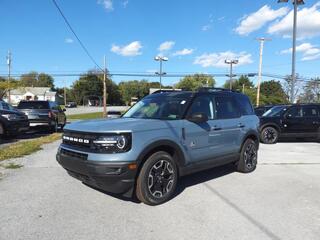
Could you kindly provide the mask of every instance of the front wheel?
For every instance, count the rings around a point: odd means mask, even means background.
[[[149,157],[143,165],[137,180],[136,193],[138,199],[142,202],[149,205],[158,205],[163,203],[169,200],[174,194],[177,184],[178,177],[178,173],[176,165],[174,161],[170,155],[165,152],[161,151],[153,154]]]
[[[270,126],[271,127],[266,127],[262,129],[260,136],[261,141],[266,144],[273,144],[277,142],[279,137],[279,133],[275,128]]]
[[[50,127],[50,132],[53,133],[58,132],[58,124],[56,120],[54,123],[55,124]]]
[[[251,139],[247,139],[244,143],[241,150],[240,157],[240,158],[237,164],[237,169],[239,172],[248,173],[253,171],[256,169],[258,154],[257,149],[258,151],[258,147],[257,142]]]

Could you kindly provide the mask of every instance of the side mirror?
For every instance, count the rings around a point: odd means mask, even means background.
[[[195,113],[193,114],[186,119],[188,120],[195,123],[203,123],[208,121],[208,116],[204,113]]]

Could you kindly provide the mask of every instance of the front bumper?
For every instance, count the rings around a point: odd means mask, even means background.
[[[7,121],[5,125],[6,130],[8,135],[12,135],[19,134],[19,133],[27,131],[29,128],[29,121],[25,120],[23,121]]]
[[[56,158],[58,162],[62,167],[66,169],[69,174],[73,177],[85,183],[86,184],[104,191],[116,194],[120,194],[126,197],[132,197],[134,187],[137,169],[128,169],[130,164],[132,167],[133,162],[125,162],[92,161],[88,161],[86,154],[77,152],[62,148],[60,148],[57,153]]]

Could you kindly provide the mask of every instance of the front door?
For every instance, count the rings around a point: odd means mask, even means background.
[[[282,132],[284,137],[302,137],[306,127],[305,124],[302,112],[302,110],[301,106],[292,106],[284,113],[281,126],[282,128]]]

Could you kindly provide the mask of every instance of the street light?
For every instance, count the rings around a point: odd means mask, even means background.
[[[160,81],[160,91],[162,88],[162,76],[166,74],[167,73],[162,72],[162,62],[164,61],[168,61],[168,58],[166,57],[161,56],[157,56],[153,59],[156,61],[159,61],[160,63],[160,71],[155,73],[157,75],[159,75]]]
[[[233,73],[232,75],[233,64],[238,64],[239,61],[234,59],[235,60],[225,60],[225,63],[230,65],[230,76],[229,74],[230,80],[230,90],[232,90],[232,81]]]
[[[291,76],[292,80],[291,85],[291,93],[290,100],[293,104],[294,100],[294,96],[296,76],[295,68],[296,60],[296,41],[297,23],[297,11],[298,5],[303,5],[305,1],[301,0],[292,0],[292,2],[294,6],[294,10],[293,27],[293,32],[292,51],[292,72]],[[278,0],[278,3],[282,3],[284,2],[286,3],[290,0]]]

